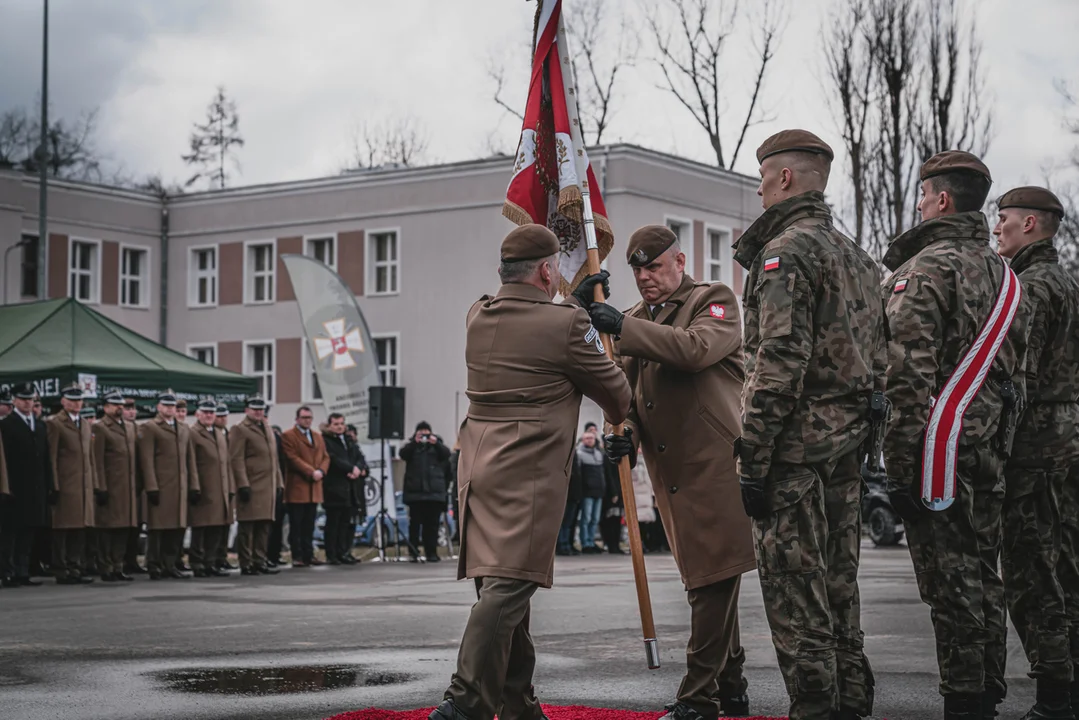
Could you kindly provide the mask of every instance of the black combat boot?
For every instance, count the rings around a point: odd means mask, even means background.
[[[745,717],[749,716],[749,701],[748,694],[744,693],[734,697],[719,697],[718,701],[720,705],[720,713],[722,717]]]
[[[428,720],[471,720],[466,715],[458,710],[452,699],[445,699],[440,705],[433,710],[429,716]]]
[[[944,720],[982,720],[982,694],[950,694],[944,696]]]
[[[679,701],[665,706],[667,713],[658,720],[710,720],[689,706]]]
[[[1075,720],[1075,716],[1072,712],[1070,690],[1067,684],[1059,682],[1050,682],[1039,680],[1037,684],[1036,701],[1034,705],[1021,720]]]
[[[854,710],[842,706],[840,709],[832,712],[831,716],[831,720],[861,720],[864,716]]]

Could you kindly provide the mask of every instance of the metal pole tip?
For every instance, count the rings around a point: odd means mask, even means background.
[[[648,668],[651,670],[660,669],[660,660],[658,651],[658,647],[656,639],[644,639]]]

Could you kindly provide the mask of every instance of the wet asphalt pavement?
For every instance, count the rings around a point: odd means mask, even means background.
[[[150,582],[143,576],[125,585],[57,586],[49,579],[42,588],[0,589],[0,718],[36,720],[218,720],[252,718],[263,720],[317,720],[344,711],[374,706],[402,709],[436,704],[454,667],[456,647],[474,595],[471,582],[455,582],[455,564],[424,565],[363,563],[359,566],[287,569],[277,576]],[[683,669],[690,611],[670,555],[646,556],[663,667],[655,672],[646,669],[629,558],[602,555],[557,559],[555,589],[537,593],[531,626],[538,653],[536,692],[544,702],[657,710],[672,699]],[[882,549],[865,546],[860,579],[866,647],[877,678],[876,718],[928,720],[942,716],[929,611],[919,600],[906,548]],[[741,623],[753,712],[780,715],[788,708],[765,620],[756,574],[743,578]],[[1001,708],[1001,719],[1019,718],[1033,702],[1033,682],[1025,678],[1026,664],[1014,633],[1009,643],[1009,698]]]

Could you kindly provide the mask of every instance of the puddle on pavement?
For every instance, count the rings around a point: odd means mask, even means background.
[[[170,690],[195,693],[237,695],[277,695],[318,692],[353,687],[369,687],[406,683],[412,678],[404,673],[392,673],[361,666],[347,666],[301,666],[230,668],[196,668],[164,671],[152,675]]]

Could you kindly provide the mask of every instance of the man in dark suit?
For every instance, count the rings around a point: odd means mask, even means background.
[[[46,425],[33,415],[35,391],[32,383],[21,383],[14,388],[14,411],[0,421],[0,433],[5,449],[10,494],[0,496],[0,576],[4,587],[34,586],[42,584],[29,578],[29,561],[31,546],[35,531],[48,525],[48,503],[55,500],[50,491],[52,473]]]
[[[354,541],[356,514],[364,512],[362,487],[368,472],[366,461],[358,446],[347,434],[344,415],[332,413],[322,431],[325,447],[330,459],[330,465],[323,483],[323,504],[326,514],[324,542],[328,564],[354,564],[358,562],[351,553]]]

